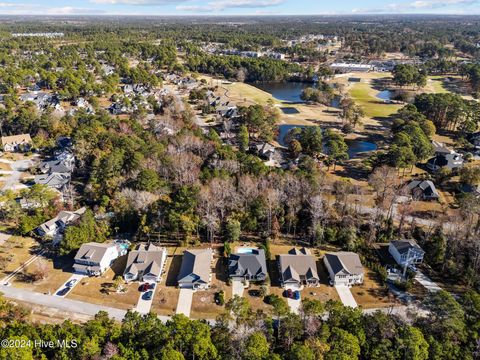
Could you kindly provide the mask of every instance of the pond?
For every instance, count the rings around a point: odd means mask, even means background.
[[[297,103],[303,103],[303,101],[300,97],[302,92],[305,88],[314,86],[314,84],[301,82],[265,82],[261,83],[253,83],[252,85],[258,88],[271,94],[275,98],[281,101]]]
[[[378,98],[385,101],[390,101],[392,96],[393,96],[393,92],[389,90],[382,90],[384,91],[380,91],[376,96]]]
[[[280,101],[296,103],[305,103],[301,98],[301,94],[304,89],[310,87],[315,87],[316,85],[312,83],[298,82],[265,82],[261,83],[252,83],[252,85],[258,88],[271,94],[275,98]],[[330,104],[331,107],[339,108],[341,97],[337,95],[332,100]],[[282,107],[281,110],[286,114],[294,114],[299,112],[285,112]]]
[[[296,108],[290,107],[280,107],[280,109],[283,113],[288,115],[293,114],[298,114],[299,112]]]
[[[356,139],[350,139],[345,140],[349,148],[348,153],[350,158],[354,158],[360,153],[373,151],[377,150],[377,145],[374,143],[360,140]],[[306,126],[298,125],[280,125],[278,131],[278,135],[277,140],[280,145],[285,146],[289,146],[284,142],[285,137],[290,130],[294,128],[303,128]]]

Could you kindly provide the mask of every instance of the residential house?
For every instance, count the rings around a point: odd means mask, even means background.
[[[480,132],[478,132],[476,133],[471,134],[468,136],[468,140],[477,148],[480,148]]]
[[[53,173],[44,174],[35,176],[34,180],[35,184],[40,184],[45,185],[56,190],[61,191],[65,189],[69,183],[71,178],[70,173],[57,173],[51,172]]]
[[[45,161],[41,162],[39,166],[39,170],[43,173],[50,173],[69,174],[72,172],[73,168],[73,162],[71,161],[53,160],[48,160],[50,161]]]
[[[394,240],[390,242],[388,250],[398,264],[402,266],[413,264],[417,264],[422,262],[425,253],[418,245],[415,240],[412,239],[408,240]]]
[[[324,256],[323,260],[330,277],[330,283],[335,286],[342,285],[350,286],[351,285],[362,284],[364,279],[364,270],[359,257],[358,254],[351,252],[338,252],[334,253],[329,253]]]
[[[249,249],[249,252],[232,254],[229,259],[228,269],[230,278],[235,280],[250,281],[264,281],[267,277],[268,273],[267,271],[265,253],[263,249]]]
[[[373,70],[374,66],[372,65],[367,64],[349,63],[334,63],[330,65],[331,69],[337,72],[343,73],[354,72],[368,72],[372,70]]]
[[[167,257],[167,252],[166,248],[162,248],[151,244],[146,245],[144,244],[139,244],[136,249],[131,251],[128,255],[126,268],[124,272],[124,277],[125,281],[138,281],[157,282],[160,280],[165,264]]]
[[[179,288],[190,288],[195,290],[200,289],[205,289],[210,286],[211,276],[211,264],[213,260],[213,251],[210,248],[206,249],[200,249],[184,250],[180,272],[177,278]]]
[[[407,189],[411,194],[413,199],[418,200],[439,200],[439,194],[433,182],[429,180],[413,180],[407,185]]]
[[[452,171],[455,171],[463,167],[464,160],[462,155],[457,153],[451,153],[447,154],[439,154],[427,161],[426,167],[433,171],[437,171],[442,168],[446,168]]]
[[[74,263],[73,267],[76,273],[92,276],[98,276],[104,273],[122,253],[122,248],[114,243],[102,243],[90,242],[81,245],[81,246],[74,258]]]
[[[59,233],[63,232],[67,225],[69,225],[79,220],[86,210],[87,208],[83,207],[75,211],[62,211],[58,213],[56,217],[40,225],[36,230],[37,234],[43,237],[46,236],[55,237]]]
[[[5,136],[1,137],[2,147],[3,147],[3,151],[7,152],[26,151],[30,150],[32,144],[32,140],[29,134],[19,134],[21,135]]]
[[[302,286],[318,286],[320,281],[317,270],[316,260],[314,256],[311,255],[310,250],[303,248],[299,249],[293,248],[286,254],[282,254],[277,257],[279,269],[281,285],[286,288],[293,287],[299,288]]]
[[[464,193],[471,194],[475,197],[480,197],[480,184],[476,185],[467,184],[463,184],[462,186],[461,184],[460,190]]]
[[[273,157],[275,153],[275,147],[272,145],[268,143],[261,143],[263,144],[259,144],[255,145],[255,148],[259,156],[265,159],[272,160]]]

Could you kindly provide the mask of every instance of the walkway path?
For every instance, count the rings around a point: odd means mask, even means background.
[[[232,280],[231,285],[232,283],[232,297],[236,295],[237,295],[240,297],[244,296],[243,295],[244,290],[244,286],[242,282],[238,280]]]

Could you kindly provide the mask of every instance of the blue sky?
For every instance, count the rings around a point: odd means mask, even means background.
[[[326,0],[67,0],[0,0],[0,14],[67,15],[165,15],[281,15],[299,14],[303,15],[328,14],[337,15],[352,14],[413,13],[456,14],[480,14],[480,0],[362,0],[342,0],[338,1]]]

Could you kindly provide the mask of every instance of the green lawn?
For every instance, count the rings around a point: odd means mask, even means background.
[[[442,76],[430,76],[429,79],[428,79],[433,89],[434,93],[448,93],[449,91],[445,88],[443,83],[444,79],[444,77]]]
[[[382,101],[375,96],[378,92],[372,88],[370,84],[366,83],[357,83],[352,86],[350,91],[350,95],[357,104],[360,105],[365,112],[366,116],[371,118],[380,117],[388,117],[393,114],[397,112],[401,107],[401,105],[390,104],[382,103]]]

